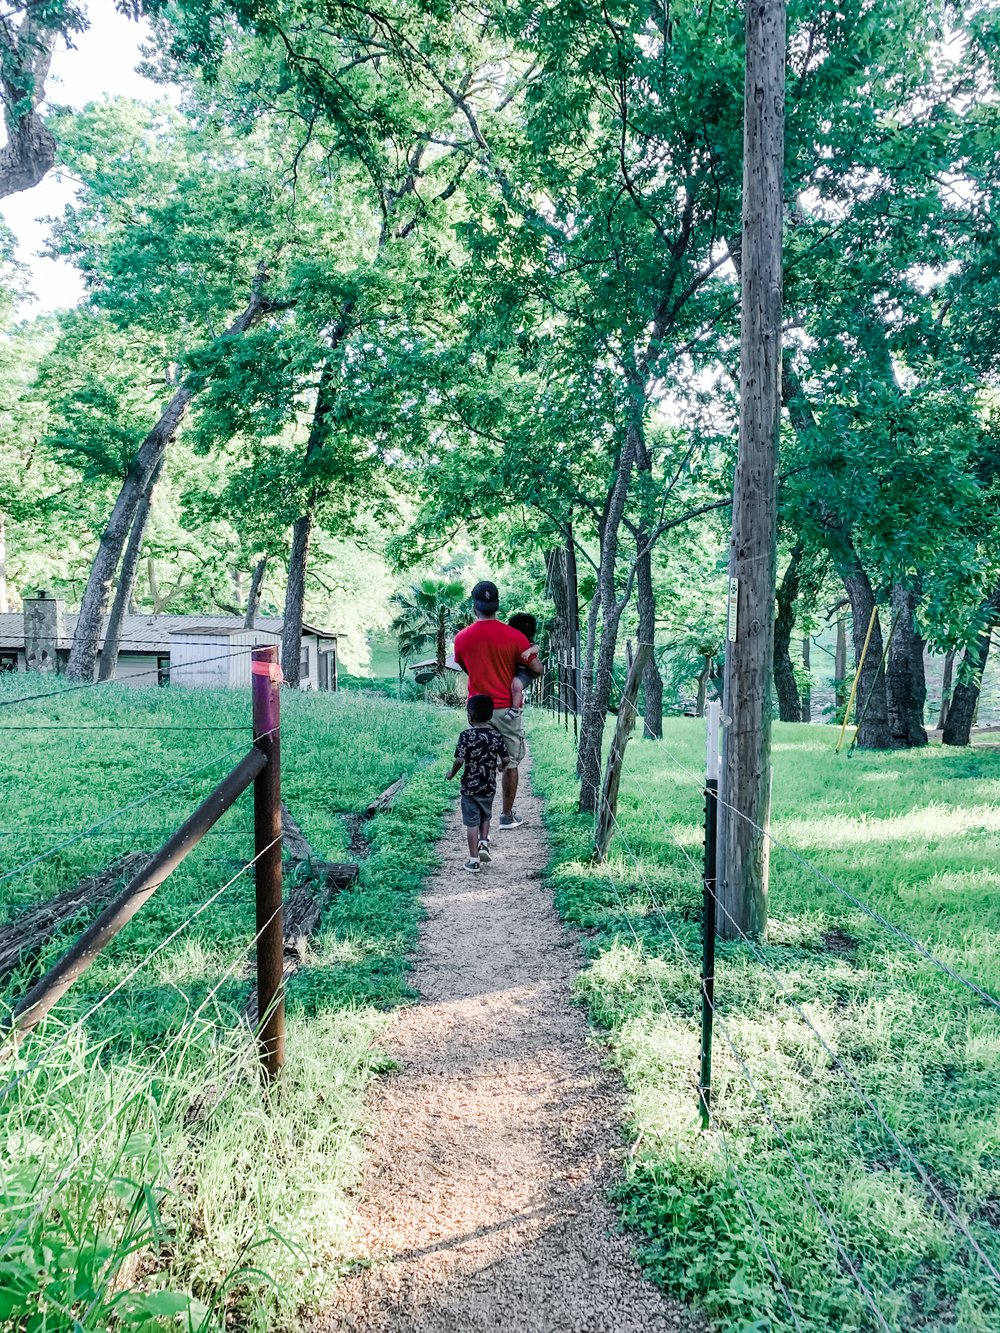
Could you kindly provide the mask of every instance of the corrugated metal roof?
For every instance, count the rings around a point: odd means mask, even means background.
[[[165,655],[169,653],[171,633],[180,630],[209,632],[213,629],[226,632],[242,628],[242,620],[232,616],[164,614],[155,615],[128,615],[124,617],[121,642],[121,651]],[[0,613],[0,650],[24,649],[24,613],[13,613]],[[70,649],[78,618],[77,613],[65,613],[63,620],[65,633],[58,646]],[[283,617],[258,616],[255,628],[277,633],[283,630]],[[303,623],[303,632],[324,638],[335,639],[337,634]],[[102,644],[107,624],[106,616],[101,633]]]

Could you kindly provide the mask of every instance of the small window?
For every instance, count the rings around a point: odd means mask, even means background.
[[[167,686],[170,682],[170,657],[157,657],[157,686]]]
[[[310,664],[309,649],[307,645],[304,645],[301,650],[300,665],[300,677],[308,679],[310,674]]]
[[[16,652],[0,652],[0,673],[5,673],[16,672],[18,669],[18,656]]]

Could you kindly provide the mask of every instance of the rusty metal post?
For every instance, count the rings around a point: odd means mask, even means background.
[[[258,1034],[260,1058],[265,1077],[273,1080],[285,1062],[285,1029],[283,963],[282,864],[280,769],[280,670],[277,645],[266,645],[252,650],[252,697],[254,745],[264,753],[268,762],[254,783],[255,865],[256,896],[258,1013],[262,1019]]]

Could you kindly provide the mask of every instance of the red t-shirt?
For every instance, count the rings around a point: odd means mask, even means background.
[[[488,694],[496,707],[509,708],[512,703],[511,684],[515,672],[525,659],[524,655],[531,647],[529,641],[521,632],[496,619],[477,620],[455,637],[454,654],[456,660],[469,676],[469,695]]]

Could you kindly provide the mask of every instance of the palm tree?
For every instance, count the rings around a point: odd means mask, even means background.
[[[443,675],[446,669],[448,637],[469,623],[470,613],[468,594],[462,582],[427,576],[393,598],[397,611],[391,627],[396,636],[400,661],[404,662],[427,646],[433,644],[435,653],[435,675]]]

